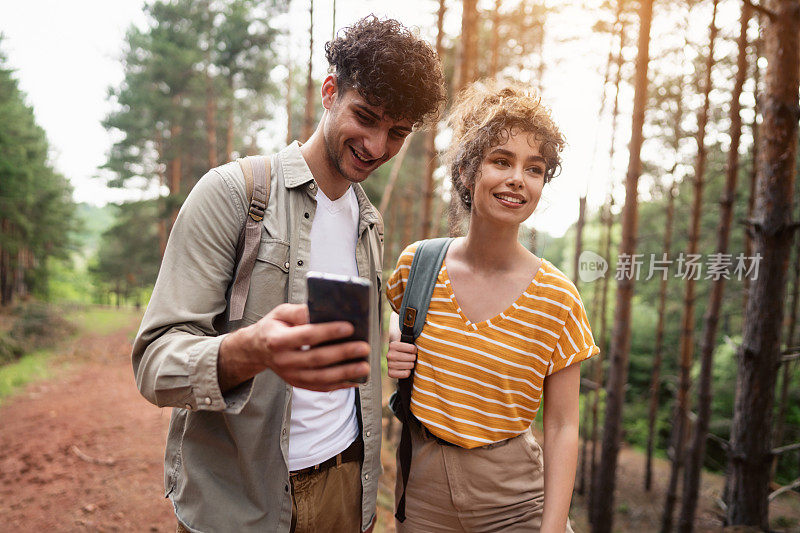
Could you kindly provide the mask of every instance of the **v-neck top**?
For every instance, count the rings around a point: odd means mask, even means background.
[[[506,310],[491,319],[476,323],[469,320],[460,308],[444,263],[439,272],[422,332],[416,341],[417,355],[410,410],[431,433],[461,447],[473,448],[513,437],[527,430],[536,416],[541,402],[544,380],[547,376],[599,353],[594,341],[582,301],[573,283],[549,261],[542,259],[541,265],[526,289]],[[395,311],[399,311],[414,254],[419,243],[414,243],[404,250],[386,286],[388,300]]]

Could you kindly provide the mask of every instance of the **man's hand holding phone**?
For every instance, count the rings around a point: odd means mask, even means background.
[[[227,336],[220,346],[218,362],[219,384],[223,391],[230,389],[268,368],[274,372],[290,385],[316,391],[329,391],[356,386],[357,380],[366,378],[369,374],[369,365],[367,361],[370,351],[369,343],[362,341],[353,341],[334,344],[327,344],[353,335],[353,325],[343,321],[309,324],[308,306],[301,304],[282,304],[274,309],[255,324],[239,330]]]

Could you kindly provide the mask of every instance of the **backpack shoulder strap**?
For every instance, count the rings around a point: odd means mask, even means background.
[[[241,320],[249,289],[251,276],[258,252],[261,236],[261,224],[269,201],[271,165],[270,158],[266,156],[252,156],[237,159],[244,175],[247,195],[249,202],[248,211],[245,223],[240,232],[237,247],[233,281],[229,306],[229,321]]]
[[[412,344],[422,331],[437,277],[449,246],[452,242],[453,238],[438,238],[421,241],[414,254],[400,309],[401,341]],[[392,409],[403,423],[400,441],[398,445],[398,455],[400,463],[399,475],[402,481],[402,490],[397,506],[395,516],[401,523],[405,521],[405,489],[409,480],[412,452],[410,425],[412,421],[411,404],[411,396],[413,384],[413,369],[409,377],[398,380],[397,390],[390,400]]]
[[[401,338],[402,342],[412,343],[421,333],[437,277],[450,244],[454,238],[436,238],[421,241],[416,249],[405,288],[403,300],[399,311],[402,333]]]

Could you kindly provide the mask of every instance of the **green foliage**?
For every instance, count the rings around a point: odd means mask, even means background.
[[[133,296],[138,305],[141,301],[141,293],[149,288],[155,281],[158,271],[160,261],[157,223],[159,206],[156,200],[125,203],[116,207],[117,214],[114,224],[102,234],[96,257],[96,262],[89,269],[98,290],[112,292],[117,295],[117,301]]]
[[[24,356],[17,361],[6,365],[0,366],[0,403],[18,389],[24,385],[36,379],[43,379],[49,375],[49,363],[51,352],[46,350],[41,350]]]
[[[62,311],[58,308],[40,301],[31,300],[23,304],[19,305],[14,309],[15,321],[11,331],[11,337],[17,341],[26,352],[36,350],[51,345],[55,342],[74,333],[75,327],[64,318]]]
[[[0,332],[0,365],[3,365],[19,359],[23,355],[24,351],[21,345],[12,337],[8,333]]]
[[[5,56],[0,49],[0,304],[9,304],[17,296],[32,292],[47,297],[48,258],[65,258],[74,246],[69,234],[75,225],[75,207],[71,198],[72,191],[66,179],[54,171],[48,159],[49,146],[44,131],[36,124],[33,109],[25,104],[25,95],[20,91],[12,70],[7,67]]]

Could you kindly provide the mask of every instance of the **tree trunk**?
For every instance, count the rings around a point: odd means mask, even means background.
[[[227,113],[226,140],[226,156],[229,161],[233,161],[234,157],[234,101],[232,96],[231,101],[228,106]]]
[[[593,489],[593,481],[596,475],[597,461],[597,450],[599,419],[600,386],[603,382],[603,359],[608,347],[607,336],[607,321],[609,274],[608,272],[600,281],[602,285],[600,308],[600,330],[599,341],[600,353],[594,358],[593,369],[593,381],[599,385],[595,391],[592,399],[591,414],[591,439],[592,443],[591,452],[589,496],[589,517],[591,521],[594,494]],[[604,239],[602,257],[609,259],[612,241],[613,218],[612,207],[614,203],[613,198],[610,194],[604,209],[603,221],[604,225]]]
[[[593,481],[592,530],[596,533],[606,533],[612,530],[613,520],[615,477],[621,433],[621,424],[625,385],[627,378],[630,332],[631,307],[634,285],[633,269],[622,268],[622,278],[618,283],[613,336],[611,345],[609,374],[606,386],[606,403],[601,465]],[[626,180],[626,197],[622,223],[622,238],[618,252],[631,255],[635,252],[638,226],[638,181],[642,170],[641,149],[643,142],[643,128],[647,95],[650,33],[653,0],[641,0],[639,12],[640,26],[639,32],[634,101],[628,170]]]
[[[216,134],[217,130],[216,109],[217,105],[213,85],[213,81],[207,69],[205,74],[206,92],[206,103],[205,107],[206,129],[206,136],[208,159],[208,164],[209,168],[214,168],[218,166],[217,143],[217,138]]]
[[[758,277],[751,281],[742,344],[739,352],[736,396],[730,442],[730,488],[727,518],[730,525],[746,525],[768,529],[768,498],[771,455],[771,435],[775,385],[780,351],[780,332],[785,306],[773,304],[784,301],[786,286],[786,271],[794,228],[791,221],[793,186],[797,150],[798,106],[798,88],[800,84],[800,4],[793,0],[771,0],[764,6],[775,15],[761,18],[764,23],[765,53],[768,62],[763,103],[763,116],[755,212],[751,225],[753,233],[753,251],[762,257]]]
[[[621,17],[623,4],[622,0],[618,0],[616,8],[616,16],[615,23],[618,28],[618,46],[615,63],[616,70],[609,153],[609,174],[612,178],[609,187],[609,192],[605,222],[606,233],[605,246],[602,257],[610,260],[611,238],[614,218],[611,209],[614,204],[612,193],[613,187],[614,166],[613,162],[616,149],[616,139],[619,110],[619,97],[622,78],[622,67],[624,59],[622,53],[625,43],[625,25]],[[603,359],[607,349],[606,320],[608,291],[610,271],[601,279],[602,287],[602,296],[600,348],[600,353],[594,360],[594,382],[601,386],[603,378]],[[590,478],[594,481],[596,472],[598,431],[598,410],[600,394],[599,388],[594,391],[592,403],[591,440],[592,440]],[[589,490],[589,501],[588,510],[590,523],[592,519],[593,505],[593,482],[591,480]]]
[[[386,212],[392,198],[394,187],[399,176],[399,172],[406,154],[413,139],[414,134],[413,132],[409,134],[401,148],[396,155],[391,171],[382,195],[378,210],[385,217]],[[402,244],[405,245],[409,244],[409,241]]]
[[[793,285],[791,301],[789,308],[790,315],[786,327],[784,346],[789,349],[800,351],[800,339],[796,339],[794,333],[797,325],[798,313],[798,307],[800,296],[800,237],[795,234],[795,258],[793,272]],[[773,441],[773,447],[780,447],[783,442],[786,412],[788,407],[788,399],[789,385],[797,367],[797,359],[791,361],[783,362],[782,367],[781,385],[779,405],[775,426]],[[774,480],[780,456],[776,455],[773,459],[771,468],[770,479]],[[796,221],[800,221],[800,216]]]
[[[305,108],[303,130],[301,137],[303,142],[307,141],[313,133],[314,127],[314,112],[316,101],[314,94],[314,87],[312,67],[313,67],[313,46],[314,42],[313,35],[313,12],[314,0],[310,0],[309,11],[310,22],[309,33],[309,52],[308,69],[305,100]]]
[[[286,94],[286,104],[287,122],[286,145],[289,145],[293,140],[293,133],[292,135],[293,127],[292,104],[293,74],[291,61],[289,61],[289,66],[288,70]]]
[[[694,348],[695,308],[695,276],[690,273],[686,281],[680,345],[680,372],[675,423],[674,427],[675,435],[669,482],[665,503],[661,529],[662,533],[669,533],[672,529],[673,513],[677,495],[678,480],[685,458],[685,433],[688,428],[689,392],[691,384],[691,370]],[[711,74],[714,64],[714,46],[717,33],[716,18],[718,1],[714,0],[709,32],[709,44],[705,67],[703,87],[703,104],[697,116],[698,129],[696,139],[698,148],[694,172],[694,193],[687,257],[697,254],[702,210],[704,178],[707,156],[705,138],[710,102],[709,96],[712,82]]]
[[[435,190],[434,172],[438,165],[438,158],[435,144],[438,128],[435,122],[426,134],[425,143],[426,162],[424,180],[424,200],[422,218],[422,234],[423,238],[429,238],[436,232],[432,231],[433,207],[433,202]],[[436,48],[437,54],[441,58],[442,50],[443,28],[443,21],[446,7],[444,0],[439,0],[439,6],[437,18],[437,27]]]
[[[662,276],[659,292],[658,316],[649,396],[648,429],[644,487],[646,491],[650,491],[652,487],[652,457],[655,443],[656,419],[659,403],[660,381],[660,375],[663,353],[663,345],[664,325],[666,314],[667,291],[669,276]],[[678,192],[677,181],[674,175],[677,165],[673,169],[673,181],[668,192],[668,201],[666,211],[666,219],[663,250],[667,257],[671,257],[672,228],[674,220],[674,210],[675,198]],[[678,142],[682,136],[680,132],[680,122],[675,122],[675,138]],[[677,116],[682,114],[681,94],[679,94]]]
[[[692,532],[697,504],[701,474],[705,452],[705,446],[711,413],[712,392],[711,388],[713,353],[716,343],[717,328],[725,287],[725,277],[721,276],[713,280],[709,302],[704,319],[704,326],[701,343],[701,368],[698,385],[697,400],[697,418],[687,459],[678,527],[679,531]],[[742,125],[739,100],[747,72],[747,30],[752,10],[747,3],[743,3],[742,8],[738,46],[737,72],[731,97],[730,116],[730,135],[731,141],[726,164],[726,185],[720,203],[720,220],[718,225],[716,250],[718,254],[727,254],[739,166],[739,149]]]
[[[757,120],[760,110],[759,101],[760,97],[759,93],[761,69],[758,64],[758,60],[761,56],[762,42],[761,35],[754,41],[753,76],[754,84],[753,97],[754,101],[753,112],[753,118],[750,125],[753,142],[751,152],[751,159],[752,159],[750,176],[747,217],[748,221],[753,219],[756,191],[758,160],[759,142],[759,125]],[[753,248],[751,235],[749,231],[745,231],[745,257],[751,257]],[[750,280],[746,277],[743,281],[743,309],[747,310],[747,296],[749,293],[749,288]],[[756,14],[756,21],[759,20],[758,14]],[[742,321],[746,321],[746,316],[744,316]]]
[[[579,215],[576,226],[576,241],[573,262],[573,282],[577,288],[579,284],[579,260],[583,244],[583,234],[585,222],[586,204],[586,196],[585,194],[579,198]]]
[[[454,93],[458,93],[474,80],[476,59],[477,23],[478,16],[477,11],[477,0],[462,0],[461,48],[457,73],[457,81]],[[456,236],[461,232],[459,212],[459,200],[453,189],[450,201],[450,208],[448,212],[448,232],[450,236]]]
[[[499,12],[501,4],[501,0],[495,0],[494,10],[492,14],[492,34],[491,59],[489,77],[496,77],[499,69],[499,43],[500,39],[499,30]],[[444,3],[440,0],[440,7]]]

